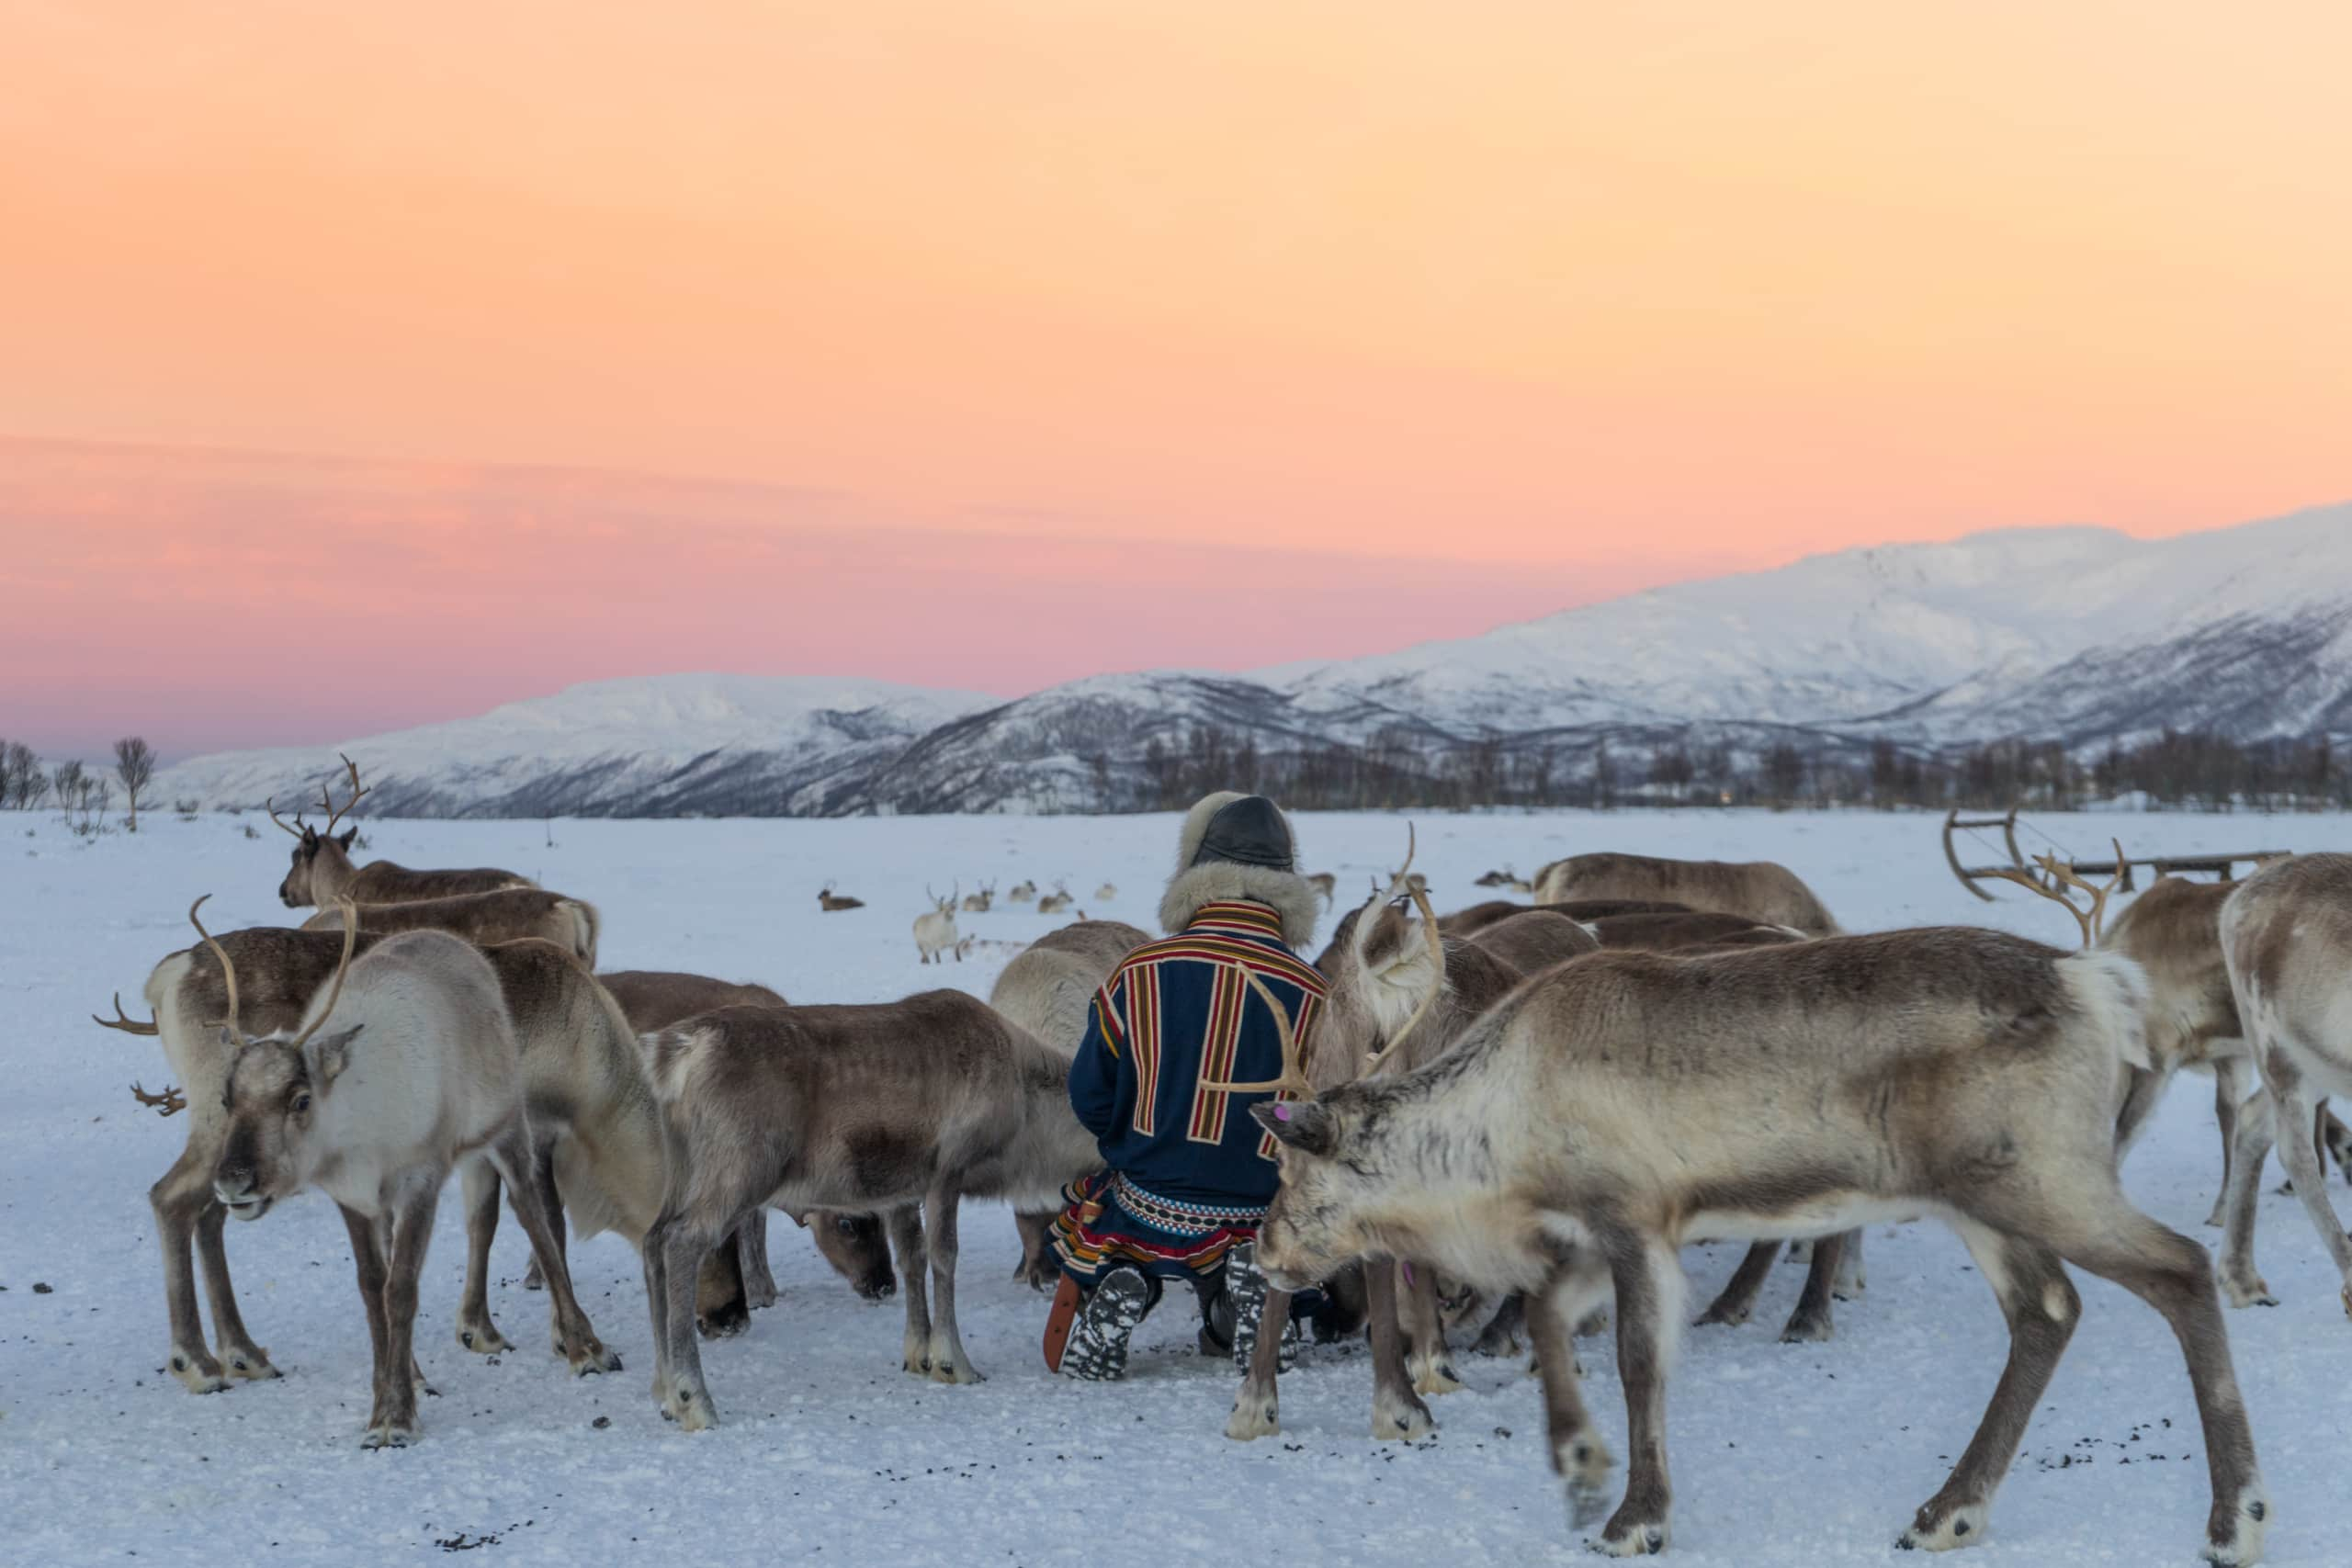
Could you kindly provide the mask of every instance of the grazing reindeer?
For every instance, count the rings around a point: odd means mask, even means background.
[[[1683,861],[1618,853],[1593,853],[1554,862],[1537,874],[1534,897],[1539,905],[1586,899],[1629,899],[1676,902],[1696,910],[1740,915],[1758,923],[1791,927],[1810,938],[1836,934],[1839,928],[1812,891],[1788,869],[1776,863]]]
[[[1115,885],[1106,881],[1098,887],[1095,896],[1098,901],[1109,902],[1116,898],[1118,890]]]
[[[835,912],[865,908],[864,901],[853,897],[836,895],[832,890],[835,884],[828,882],[821,886],[819,896],[821,911]]]
[[[612,1371],[619,1364],[596,1340],[574,1296],[559,1237],[552,1147],[533,1128],[522,1056],[496,976],[480,950],[444,931],[409,931],[386,939],[353,962],[359,930],[356,910],[346,904],[345,958],[322,1001],[312,1002],[300,1031],[248,1037],[240,1031],[233,964],[210,938],[230,994],[224,1041],[233,1046],[222,1099],[228,1125],[211,1177],[215,1196],[234,1218],[257,1221],[277,1200],[318,1184],[338,1201],[350,1235],[375,1352],[374,1399],[364,1447],[404,1446],[418,1436],[413,1336],[418,1285],[440,1191],[453,1169],[490,1163],[506,1181],[546,1277],[566,1355],[577,1372]]]
[[[2205,1249],[2134,1210],[2119,1186],[2111,1121],[2126,1065],[2142,1065],[2146,983],[2130,961],[2101,953],[2068,955],[1998,931],[1931,930],[1830,939],[1688,958],[1604,952],[1532,978],[1481,1018],[1449,1052],[1402,1077],[1347,1084],[1312,1103],[1257,1106],[1253,1113],[1284,1146],[1281,1187],[1261,1235],[1258,1259],[1278,1288],[1306,1285],[1354,1256],[1424,1257],[1484,1287],[1525,1289],[1544,1392],[1552,1454],[1583,1519],[1591,1517],[1611,1462],[1581,1404],[1566,1330],[1582,1310],[1612,1291],[1632,1456],[1624,1496],[1595,1544],[1617,1556],[1662,1551],[1671,1533],[1662,1404],[1682,1278],[1675,1249],[1689,1234],[1837,1232],[1867,1213],[1933,1213],[1955,1226],[1998,1299],[2013,1336],[2009,1361],[1978,1431],[1943,1487],[1918,1512],[1900,1544],[1938,1550],[1982,1539],[1992,1497],[2080,1314],[2066,1261],[2130,1288],[2164,1314],[2182,1347],[2201,1416],[2212,1486],[2205,1555],[2225,1565],[2256,1561],[2268,1513]]]
[[[1063,884],[1057,882],[1055,893],[1038,898],[1036,905],[1037,910],[1040,914],[1060,913],[1069,910],[1074,905],[1074,896],[1069,894]]]
[[[976,893],[963,897],[961,907],[964,912],[982,913],[990,912],[994,895],[994,883],[983,883]]]
[[[312,829],[299,818],[293,826],[277,817],[272,800],[267,807],[272,823],[299,840],[278,893],[287,908],[326,907],[346,897],[364,907],[537,886],[531,879],[505,870],[491,868],[415,871],[384,860],[356,867],[348,856],[358,830],[356,827],[338,837],[334,829],[368,791],[361,784],[357,768],[347,757],[343,757],[352,793],[340,808],[334,806],[327,790],[322,789],[322,807],[330,815],[325,830]]]
[[[1529,975],[1600,949],[1590,926],[1549,910],[1523,908],[1512,917],[1483,927],[1464,940],[1491,953],[1521,975]],[[1435,929],[1444,935],[1442,920]]]
[[[582,900],[532,886],[396,903],[358,906],[361,929],[378,934],[428,929],[447,931],[479,946],[528,939],[548,941],[594,968],[602,922],[595,908]],[[336,929],[341,916],[331,910],[311,917],[300,929],[312,931]]]
[[[621,1010],[632,1032],[640,1038],[722,1006],[786,1006],[786,998],[764,985],[728,982],[695,974],[656,971],[620,971],[596,976]],[[706,1337],[729,1337],[749,1328],[749,1312],[773,1306],[779,1296],[768,1258],[763,1212],[706,1258],[697,1280],[696,1327]],[[872,1214],[811,1213],[791,1216],[808,1233],[820,1255],[865,1300],[878,1302],[894,1296],[897,1283],[883,1227]]]
[[[1304,880],[1319,894],[1327,908],[1330,908],[1335,897],[1336,885],[1335,874],[1329,873],[1318,873],[1306,875]]]
[[[900,1263],[907,1312],[902,1369],[945,1383],[979,1381],[961,1344],[955,1306],[959,1205],[964,1197],[1002,1197],[1030,1211],[1052,1206],[1064,1184],[1101,1165],[1094,1141],[1069,1110],[1064,1057],[966,992],[941,990],[882,1005],[721,1010],[664,1031],[650,1043],[655,1087],[668,1116],[673,1151],[672,1191],[643,1247],[656,1349],[655,1400],[688,1431],[716,1424],[693,1327],[693,1269],[702,1255],[767,1201],[793,1207],[887,1212]],[[938,1314],[930,1311],[923,1273],[927,1261]]]
[[[1475,886],[1481,887],[1497,888],[1523,893],[1532,892],[1532,884],[1521,877],[1507,865],[1504,869],[1491,870],[1476,880]]]
[[[953,951],[959,964],[963,957],[954,919],[960,886],[943,898],[926,886],[926,893],[933,907],[913,922],[913,934],[923,964],[944,961],[941,954]]]
[[[1037,897],[1037,889],[1034,881],[1024,879],[1009,891],[1007,897],[1009,903],[1023,904],[1034,902]]]
[[[2352,1092],[2352,855],[2307,854],[2268,865],[2242,882],[2222,908],[2221,939],[2232,988],[2267,1101],[2249,1101],[2239,1120],[2231,1151],[2223,1279],[2235,1304],[2276,1302],[2252,1265],[2256,1190],[2278,1117],[2293,1132],[2278,1149],[2295,1190],[2341,1276],[2345,1310],[2352,1315],[2352,1244],[2329,1202],[2320,1155],[2301,1135],[2327,1095]]]
[[[989,1006],[1069,1061],[1083,1040],[1093,998],[1128,953],[1151,940],[1146,932],[1123,921],[1080,920],[1047,932],[1013,957],[1000,975],[989,998]],[[1014,1218],[1023,1246],[1023,1257],[1014,1272],[1014,1280],[1043,1291],[1057,1282],[1060,1269],[1049,1252],[1050,1228],[1059,1208],[1016,1212]]]

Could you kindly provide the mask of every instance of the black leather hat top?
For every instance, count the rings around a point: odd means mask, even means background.
[[[1193,864],[1223,862],[1289,871],[1294,870],[1294,852],[1289,828],[1274,803],[1265,797],[1253,795],[1228,803],[1212,815]]]

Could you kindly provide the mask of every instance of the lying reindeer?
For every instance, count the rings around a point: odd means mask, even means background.
[[[420,930],[391,936],[353,960],[359,931],[356,910],[346,903],[344,960],[322,1001],[311,1003],[300,1032],[242,1032],[233,964],[216,944],[231,1004],[222,1037],[232,1051],[222,1100],[227,1125],[211,1177],[215,1196],[234,1218],[257,1221],[278,1200],[317,1184],[338,1201],[351,1239],[374,1352],[374,1397],[363,1447],[405,1446],[419,1436],[413,1335],[419,1284],[441,1190],[453,1169],[465,1168],[469,1200],[478,1189],[475,1168],[486,1161],[505,1179],[546,1277],[562,1348],[577,1373],[615,1370],[620,1363],[597,1342],[574,1296],[559,1235],[553,1144],[535,1121],[520,1049],[495,976],[481,951],[445,932]]]
[[[2212,1490],[2205,1555],[2223,1565],[2256,1561],[2268,1513],[2205,1249],[2132,1208],[2116,1177],[2112,1120],[2127,1066],[2144,1066],[2145,980],[2130,962],[2108,954],[2067,954],[2001,932],[1930,929],[1681,957],[1604,953],[1553,969],[1506,997],[1439,1058],[1401,1077],[1348,1083],[1314,1102],[1258,1105],[1253,1112],[1283,1146],[1281,1186],[1261,1234],[1258,1259],[1276,1287],[1302,1288],[1357,1256],[1425,1258],[1481,1286],[1528,1291],[1555,1465],[1588,1519],[1612,1463],[1580,1401],[1567,1329],[1582,1311],[1612,1292],[1632,1456],[1624,1496],[1595,1544],[1617,1556],[1662,1551],[1671,1534],[1662,1401],[1683,1280],[1676,1248],[1690,1235],[1835,1233],[1867,1214],[1935,1213],[1954,1226],[1995,1292],[2013,1334],[2010,1359],[1979,1429],[1942,1489],[1920,1508],[1900,1545],[1940,1550],[1982,1539],[1992,1498],[2081,1312],[2064,1261],[2124,1284],[2164,1314],[2182,1348],[2201,1416]]]
[[[420,930],[440,930],[480,946],[526,939],[547,940],[594,968],[601,923],[594,907],[581,899],[533,887],[392,903],[358,905],[360,928],[377,935]],[[334,930],[340,919],[334,911],[325,911],[304,921],[302,931]]]
[[[880,1005],[723,1009],[662,1032],[650,1043],[654,1084],[669,1122],[673,1154],[671,1191],[643,1248],[657,1354],[655,1400],[688,1431],[716,1423],[693,1326],[693,1271],[703,1254],[769,1201],[797,1208],[888,1212],[907,1307],[902,1369],[945,1383],[979,1381],[961,1344],[954,1306],[959,1205],[964,1197],[1001,1197],[1031,1211],[1053,1206],[1064,1184],[1100,1166],[1099,1151],[1069,1107],[1064,1057],[966,992],[936,990]],[[939,1306],[934,1318],[923,1288],[926,1261]]]
[[[322,805],[330,816],[324,830],[314,829],[300,820],[290,826],[276,816],[273,800],[267,811],[274,825],[299,840],[287,877],[282,880],[278,897],[288,908],[325,907],[344,898],[367,906],[535,886],[533,880],[502,869],[413,870],[385,860],[356,867],[348,856],[359,830],[355,827],[337,837],[335,827],[365,794],[356,764],[343,756],[353,793],[339,808],[322,789]]]
[[[989,1006],[1061,1055],[1067,1064],[1084,1039],[1093,998],[1129,952],[1151,940],[1146,932],[1124,921],[1080,920],[1047,932],[1016,954],[1001,973],[989,997]],[[1035,1211],[1017,1211],[1014,1217],[1023,1246],[1023,1257],[1014,1272],[1014,1280],[1043,1291],[1057,1282],[1060,1269],[1048,1251],[1051,1226],[1058,1206]]]

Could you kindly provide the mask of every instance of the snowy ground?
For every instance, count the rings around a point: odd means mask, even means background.
[[[862,1305],[782,1220],[773,1238],[783,1302],[705,1357],[724,1427],[690,1438],[656,1417],[638,1263],[611,1235],[574,1251],[582,1300],[628,1371],[575,1382],[547,1354],[543,1298],[519,1290],[527,1246],[511,1223],[501,1231],[494,1308],[518,1348],[492,1362],[459,1349],[451,1330],[464,1254],[454,1194],[427,1273],[418,1351],[442,1397],[425,1403],[426,1441],[406,1452],[360,1452],[369,1356],[341,1224],[316,1195],[229,1234],[244,1315],[287,1377],[198,1399],[162,1371],[165,1327],[146,1187],[177,1154],[181,1126],[134,1108],[125,1086],[167,1076],[154,1043],[99,1032],[86,1018],[187,939],[187,904],[209,890],[217,928],[287,921],[274,897],[287,844],[259,818],[150,819],[140,835],[74,842],[51,821],[0,816],[0,1560],[26,1564],[103,1561],[393,1562],[479,1544],[493,1562],[597,1562],[635,1541],[709,1556],[903,1564],[1192,1562],[1273,1552],[1304,1563],[1566,1561],[1583,1551],[1544,1461],[1536,1387],[1520,1365],[1462,1359],[1473,1390],[1438,1403],[1439,1438],[1412,1449],[1370,1441],[1364,1356],[1322,1350],[1284,1384],[1283,1438],[1242,1447],[1221,1437],[1234,1375],[1193,1354],[1192,1318],[1173,1302],[1142,1330],[1133,1382],[1113,1389],[1057,1383],[1037,1359],[1045,1299],[1008,1282],[1017,1247],[1008,1213],[984,1207],[966,1221],[963,1332],[987,1383],[945,1389],[901,1375],[896,1308]],[[926,884],[1065,880],[1085,909],[1148,925],[1174,835],[1170,818],[600,823],[514,823],[370,822],[372,852],[414,865],[504,863],[602,906],[607,967],[673,966],[773,982],[796,999],[886,999],[940,979],[984,993],[1011,950],[1053,922],[1018,908],[965,920],[984,945],[960,968],[920,969],[908,930]],[[1872,1234],[1868,1295],[1841,1308],[1833,1344],[1787,1348],[1774,1339],[1799,1278],[1783,1268],[1750,1325],[1690,1332],[1670,1400],[1677,1560],[1695,1565],[1876,1563],[1967,1439],[2000,1366],[2006,1339],[1994,1303],[1947,1232],[1914,1227]],[[2191,1562],[2207,1506],[2199,1440],[2181,1359],[2157,1316],[2115,1289],[2084,1279],[2086,1318],[1999,1500],[1978,1562]],[[1592,848],[1786,861],[1851,929],[1980,919],[2071,941],[2064,914],[2021,899],[1980,906],[1944,871],[1934,820],[1915,816],[1616,815],[1422,818],[1421,856],[1444,908],[1472,901],[1478,873]],[[2329,1268],[2293,1199],[2264,1197],[2260,1261],[2283,1305],[2229,1316],[2274,1506],[2272,1562],[2341,1563],[2351,1514],[2352,1339]],[[2127,1172],[2142,1203],[2199,1238],[2219,1162],[2203,1079],[2180,1085]],[[2352,845],[2342,818],[2050,818],[2049,826],[2086,856],[2119,831],[2136,851]],[[1307,862],[1353,888],[1402,852],[1399,819],[1331,816],[1303,820]],[[1593,1406],[1623,1451],[1611,1346],[1584,1344]],[[1694,1303],[1721,1283],[1736,1257],[1728,1246],[1688,1252]],[[828,880],[868,900],[865,911],[820,916],[813,895]]]

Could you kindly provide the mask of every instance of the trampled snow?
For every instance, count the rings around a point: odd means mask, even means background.
[[[1018,1243],[1002,1207],[976,1204],[963,1229],[962,1324],[984,1384],[945,1389],[900,1373],[899,1309],[859,1303],[786,1221],[771,1221],[782,1302],[704,1356],[723,1427],[689,1438],[655,1415],[641,1276],[628,1246],[607,1235],[573,1248],[582,1302],[628,1370],[575,1382],[548,1352],[545,1298],[518,1288],[528,1248],[511,1219],[499,1233],[492,1307],[516,1348],[492,1361],[460,1349],[452,1332],[465,1247],[456,1194],[444,1202],[416,1341],[434,1386],[417,1448],[362,1453],[370,1358],[342,1227],[325,1200],[309,1195],[227,1236],[246,1318],[286,1377],[196,1398],[162,1370],[166,1337],[148,1186],[179,1153],[182,1127],[134,1106],[126,1086],[166,1076],[155,1043],[97,1031],[86,1018],[190,938],[183,912],[204,891],[220,926],[289,922],[274,897],[288,844],[259,818],[154,816],[137,835],[74,841],[51,820],[0,814],[0,985],[9,998],[0,1135],[0,1560],[14,1564],[416,1562],[477,1543],[487,1565],[684,1560],[911,1564],[1284,1562],[1374,1565],[1587,1560],[1545,1463],[1537,1387],[1521,1364],[1457,1357],[1471,1389],[1434,1403],[1440,1435],[1415,1447],[1372,1441],[1365,1354],[1318,1348],[1283,1384],[1282,1437],[1240,1446],[1221,1436],[1236,1376],[1194,1353],[1190,1306],[1172,1300],[1142,1329],[1133,1381],[1113,1388],[1059,1383],[1038,1361],[1046,1299],[1010,1282]],[[575,823],[522,822],[369,821],[370,852],[413,865],[503,863],[600,904],[608,967],[673,966],[772,982],[796,999],[885,999],[938,982],[985,992],[1006,956],[1055,920],[1017,908],[962,919],[980,948],[961,966],[919,967],[910,931],[925,884],[1065,880],[1089,912],[1148,923],[1174,837],[1170,818],[959,818]],[[1917,1225],[1871,1231],[1867,1293],[1840,1306],[1832,1343],[1778,1344],[1801,1271],[1781,1268],[1747,1326],[1689,1331],[1668,1398],[1676,1506],[1670,1560],[1701,1568],[1876,1563],[1965,1444],[2000,1370],[2007,1337],[1990,1293],[1948,1232]],[[2201,1441],[2179,1352],[2155,1314],[2118,1289],[2080,1276],[2086,1314],[1971,1560],[1989,1564],[2192,1562],[2208,1504]],[[2071,942],[2065,916],[2030,901],[1977,904],[1943,870],[1935,820],[1912,815],[1421,817],[1421,861],[1444,907],[1473,901],[1477,874],[1597,847],[1787,862],[1851,929],[1976,920]],[[2227,1314],[2273,1506],[2270,1562],[2340,1563],[2351,1518],[2352,1340],[2333,1273],[2294,1199],[2264,1195],[2258,1258],[2282,1305]],[[2125,1173],[2137,1201],[2201,1242],[2220,1164],[2205,1079],[2179,1083]],[[2041,826],[2086,853],[2118,833],[2135,852],[2344,847],[2343,818],[2049,818]],[[1306,860],[1355,887],[1402,852],[1401,819],[1351,815],[1303,819]],[[1624,1450],[1613,1345],[1582,1341],[1588,1399],[1617,1452]],[[1737,1260],[1728,1244],[1685,1252],[1694,1312]],[[820,915],[813,895],[828,880],[869,901],[864,911]]]

